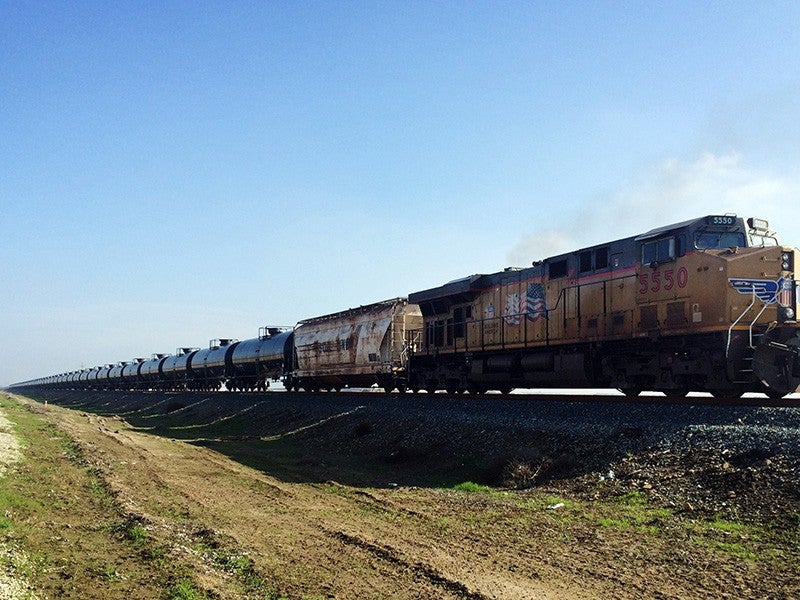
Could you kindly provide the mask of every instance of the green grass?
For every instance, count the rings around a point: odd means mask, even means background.
[[[139,548],[143,547],[148,542],[148,534],[146,529],[138,523],[127,528],[125,534],[127,539],[131,541],[134,547]]]
[[[471,481],[464,481],[466,482],[459,483],[453,486],[452,489],[459,491],[475,493],[492,493],[496,491],[492,487],[475,483]]]
[[[182,579],[173,585],[169,590],[167,596],[168,600],[208,600],[209,596],[203,591],[198,589],[194,583],[189,579]]]

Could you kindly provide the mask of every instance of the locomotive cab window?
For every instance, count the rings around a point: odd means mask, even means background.
[[[595,249],[595,270],[607,269],[609,265],[608,248],[606,247]]]
[[[463,338],[466,334],[466,321],[472,319],[472,306],[470,305],[460,307],[453,308],[453,334],[455,338]]]
[[[606,247],[580,252],[578,256],[578,265],[580,273],[603,270],[608,268],[608,248]],[[551,266],[551,278],[553,270]]]
[[[580,252],[579,259],[579,270],[581,273],[593,270],[592,252],[590,251]]]
[[[746,247],[744,232],[708,232],[698,232],[695,237],[695,247],[698,249],[721,249],[735,247]]]
[[[550,263],[549,268],[549,278],[552,279],[564,277],[568,276],[568,269],[567,260],[563,259]]]
[[[669,237],[643,243],[642,248],[642,264],[662,263],[674,260],[675,256],[675,237]]]

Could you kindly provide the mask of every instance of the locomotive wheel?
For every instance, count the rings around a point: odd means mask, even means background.
[[[690,390],[687,388],[677,388],[673,389],[669,389],[664,391],[666,397],[672,399],[676,399],[683,398],[687,396]]]
[[[513,388],[509,386],[507,386],[500,388],[500,390],[499,390],[501,394],[506,395],[510,394]]]
[[[730,389],[722,389],[706,390],[711,393],[714,398],[721,399],[736,399],[741,398],[744,392],[743,390],[736,388]]]
[[[762,391],[771,399],[781,399],[789,394],[785,393],[779,391],[772,388],[765,387]]]
[[[622,392],[626,397],[632,398],[637,397],[641,394],[642,390],[639,388],[625,387],[627,388],[618,388],[618,391]]]

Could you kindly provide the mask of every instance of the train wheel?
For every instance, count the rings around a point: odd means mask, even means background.
[[[766,388],[762,391],[771,399],[781,399],[789,394],[770,388]]]
[[[501,394],[506,395],[510,394],[513,388],[509,386],[505,386],[501,388],[500,389]]]
[[[669,389],[664,391],[666,397],[672,399],[676,399],[683,398],[687,396],[690,390],[687,388],[677,388],[673,389]]]
[[[641,394],[642,390],[640,388],[627,387],[623,388],[618,388],[619,391],[623,393],[627,397],[632,398],[637,397]]]

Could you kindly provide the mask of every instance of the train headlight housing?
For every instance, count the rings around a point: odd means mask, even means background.
[[[783,323],[786,322],[790,322],[794,321],[795,314],[793,309],[790,307],[780,307],[778,313],[779,322]]]
[[[788,252],[781,253],[781,266],[782,270],[786,271],[791,270],[792,265],[791,257]]]

